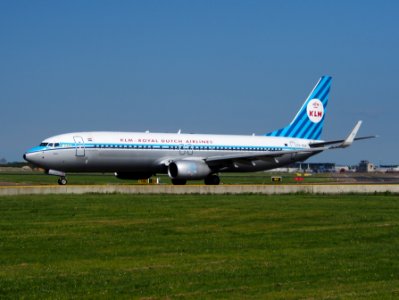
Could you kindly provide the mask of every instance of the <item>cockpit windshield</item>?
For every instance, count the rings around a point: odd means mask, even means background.
[[[42,142],[39,146],[44,147],[59,147],[60,145],[60,143],[46,143]]]

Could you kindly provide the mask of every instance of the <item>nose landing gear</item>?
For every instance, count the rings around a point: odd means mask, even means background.
[[[60,177],[58,180],[58,184],[61,185],[66,185],[67,184],[67,180],[66,177]]]
[[[67,183],[66,174],[65,172],[51,169],[47,170],[46,169],[46,174],[55,176],[59,176],[58,183],[60,185],[66,185]]]

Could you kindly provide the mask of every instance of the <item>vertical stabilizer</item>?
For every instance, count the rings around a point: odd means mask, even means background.
[[[305,139],[319,140],[321,135],[327,106],[332,77],[328,76],[322,76],[319,80],[294,118],[291,123],[287,126],[267,134],[265,136],[302,138]]]

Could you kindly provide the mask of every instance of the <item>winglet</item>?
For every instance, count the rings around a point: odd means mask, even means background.
[[[339,148],[345,148],[351,145],[355,139],[356,136],[361,125],[362,125],[362,121],[358,121],[354,128],[353,128],[351,132],[348,136],[343,142],[343,143],[336,147]]]

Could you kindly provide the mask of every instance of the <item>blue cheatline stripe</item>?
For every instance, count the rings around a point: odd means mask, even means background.
[[[102,143],[97,144],[81,144],[85,146],[81,149],[89,150],[94,148],[98,149],[117,150],[163,150],[174,151],[183,149],[184,150],[188,150],[190,149],[196,151],[200,150],[209,151],[245,151],[243,152],[252,151],[274,151],[291,150],[295,150],[304,149],[301,147],[275,146],[270,146],[238,145],[193,145],[189,148],[180,148],[181,144],[134,144]],[[32,151],[32,149],[26,153],[32,153],[46,151],[77,150],[77,147],[68,147],[62,146],[52,148],[44,147],[39,151]],[[184,146],[188,146],[185,143]],[[125,146],[131,146],[129,147],[123,147]],[[196,147],[202,147],[200,148],[194,148]],[[162,148],[167,147],[169,148]]]
[[[308,130],[312,130],[313,129],[309,129],[309,124],[314,124],[316,123],[312,123],[308,118],[306,118],[306,122],[309,123],[307,126],[298,127],[292,134],[292,136],[302,137],[305,136],[306,132],[308,132]],[[324,116],[326,111],[327,110],[325,110],[327,106],[328,102],[328,97],[327,97],[320,98],[324,108]],[[321,122],[317,123],[315,124],[319,124],[322,122],[320,121]]]
[[[319,86],[308,98],[303,107],[301,112],[292,124],[287,127],[286,128],[286,132],[284,132],[285,136],[295,136],[295,135],[300,128],[302,128],[304,122],[308,121],[307,110],[306,111],[308,101],[312,99],[317,98],[320,93],[325,90],[325,89],[327,85],[329,90],[330,77],[329,79],[327,76],[327,79],[323,84],[320,82]]]

